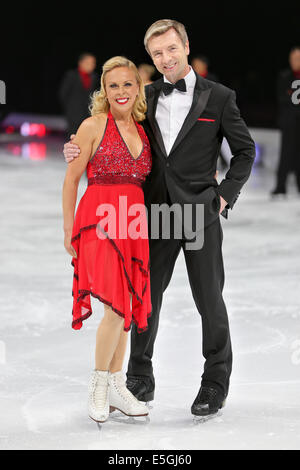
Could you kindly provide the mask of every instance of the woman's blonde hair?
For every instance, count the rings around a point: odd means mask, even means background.
[[[166,19],[162,19],[164,20],[159,20],[154,23],[150,26],[146,32],[144,39],[144,44],[147,51],[149,55],[151,55],[148,47],[148,43],[151,37],[156,37],[164,33],[173,28],[179,36],[184,46],[185,46],[188,39],[187,33],[184,25],[176,20]]]
[[[115,56],[106,61],[103,66],[103,71],[101,77],[101,87],[99,91],[95,91],[91,98],[91,103],[89,107],[90,112],[92,116],[99,113],[107,113],[110,107],[107,98],[105,86],[105,77],[108,72],[118,67],[126,67],[134,72],[139,86],[139,93],[135,101],[133,109],[133,117],[137,122],[145,120],[145,115],[147,108],[145,94],[144,85],[137,68],[134,63],[125,57],[121,56]]]

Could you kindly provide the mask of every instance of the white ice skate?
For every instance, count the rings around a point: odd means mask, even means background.
[[[124,377],[121,371],[109,374],[109,398],[110,410],[111,412],[116,409],[128,416],[147,416],[149,413],[148,407],[141,402],[127,389]]]
[[[94,370],[91,377],[89,385],[88,406],[88,413],[91,419],[92,419],[98,423],[101,423],[106,421],[109,415],[109,388],[108,379],[109,371],[102,371]]]

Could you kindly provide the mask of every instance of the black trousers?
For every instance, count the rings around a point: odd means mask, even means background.
[[[186,250],[184,239],[149,239],[150,253],[150,272],[152,309],[152,315],[148,320],[149,329],[141,334],[138,333],[134,324],[131,331],[131,352],[128,367],[127,375],[142,375],[154,378],[153,374],[152,359],[155,341],[158,329],[161,306],[164,292],[167,288],[171,279],[175,263],[181,249],[183,249],[191,290],[196,307],[202,319],[202,335],[203,339],[202,352],[205,359],[204,370],[202,377],[202,385],[213,386],[226,396],[228,392],[232,363],[232,351],[227,313],[222,294],[224,282],[224,270],[221,245],[222,247],[223,233],[219,216],[212,224],[205,228],[204,235],[204,241],[202,249],[196,250]]]
[[[288,175],[291,172],[295,173],[298,190],[300,193],[300,116],[293,116],[286,115],[282,125],[281,144],[280,158],[277,170],[277,178],[276,189],[282,192],[286,192],[286,183]]]

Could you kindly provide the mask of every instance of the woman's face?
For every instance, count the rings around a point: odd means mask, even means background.
[[[126,67],[117,67],[107,73],[105,77],[105,88],[108,101],[112,112],[123,113],[132,111],[136,99],[139,93],[139,86],[134,71]]]

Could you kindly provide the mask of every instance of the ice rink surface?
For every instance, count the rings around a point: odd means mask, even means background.
[[[221,217],[224,235],[223,246],[225,277],[224,295],[230,320],[234,359],[230,390],[226,406],[218,416],[204,423],[195,422],[190,412],[191,405],[199,389],[203,365],[201,350],[201,320],[192,298],[182,253],[178,258],[170,285],[165,294],[154,358],[156,392],[149,420],[135,421],[115,412],[100,430],[86,415],[87,384],[93,365],[96,328],[103,314],[103,304],[93,299],[93,316],[86,321],[80,331],[71,330],[72,288],[73,269],[63,244],[61,193],[65,170],[63,158],[55,146],[50,148],[44,160],[33,160],[12,155],[4,147],[0,148],[1,259],[0,268],[1,317],[0,350],[0,448],[6,449],[300,449],[300,201],[292,181],[288,201],[269,201],[269,191],[273,188],[274,175],[267,168],[255,168],[227,221]],[[83,194],[87,182],[82,178],[79,195]],[[124,367],[125,373],[128,357],[128,349]]]

